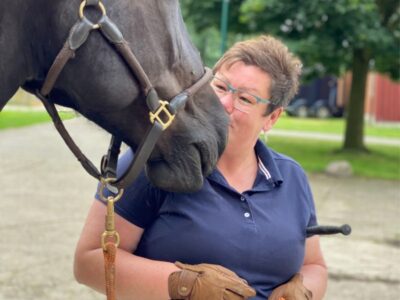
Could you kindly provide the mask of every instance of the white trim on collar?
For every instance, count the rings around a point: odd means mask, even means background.
[[[260,158],[258,156],[258,164],[259,168],[262,172],[268,181],[269,180],[272,178],[272,177],[270,173],[263,163],[262,162]]]

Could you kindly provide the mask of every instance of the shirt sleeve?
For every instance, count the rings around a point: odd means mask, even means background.
[[[313,195],[309,184],[308,180],[307,178],[305,183],[306,187],[306,192],[308,201],[309,211],[310,213],[307,225],[307,227],[319,225],[317,220],[315,204]]]
[[[154,220],[158,215],[159,209],[165,197],[166,192],[163,191],[153,186],[142,171],[136,180],[125,189],[122,196],[114,205],[116,213],[133,224],[142,228],[146,228],[151,225]],[[117,176],[121,176],[129,166],[131,161],[133,160],[134,155],[131,149],[129,149],[119,158],[118,163]],[[104,195],[106,197],[112,194],[108,189],[105,189]],[[100,198],[97,191],[95,198],[104,203]]]

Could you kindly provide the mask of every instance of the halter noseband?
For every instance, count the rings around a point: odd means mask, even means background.
[[[35,92],[41,100],[52,119],[56,128],[67,145],[89,174],[99,180],[103,178],[116,178],[116,169],[119,151],[122,141],[117,136],[112,136],[108,152],[103,158],[101,165],[101,173],[81,151],[71,137],[63,124],[53,103],[47,99],[66,63],[75,56],[75,51],[83,45],[93,30],[99,30],[108,42],[112,44],[121,55],[137,79],[146,97],[146,101],[149,111],[149,118],[152,125],[136,151],[135,156],[128,169],[119,179],[108,181],[107,187],[113,192],[117,193],[118,189],[124,188],[134,180],[141,171],[163,131],[169,127],[179,109],[184,106],[189,97],[195,93],[211,79],[212,73],[210,69],[205,68],[205,72],[201,78],[191,86],[168,101],[160,100],[157,92],[151,83],[147,75],[118,28],[107,16],[105,7],[100,0],[83,0],[80,6],[79,13],[80,18],[71,29],[67,40],[55,59],[48,72],[41,90]],[[98,8],[102,15],[98,23],[94,24],[83,14],[85,6],[93,6]]]

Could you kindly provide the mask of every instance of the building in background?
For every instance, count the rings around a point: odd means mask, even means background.
[[[352,77],[351,73],[348,73],[337,80],[335,77],[327,77],[316,79],[309,83],[303,85],[300,89],[299,93],[289,106],[287,110],[288,114],[292,116],[325,118],[330,117],[342,117],[345,113],[345,108],[350,96],[350,92]],[[400,83],[395,82],[386,76],[378,73],[370,72],[368,76],[366,93],[365,98],[365,117],[368,122],[400,122]]]
[[[368,79],[368,88],[366,98],[366,102],[365,113],[368,120],[379,122],[400,122],[400,84],[393,81],[386,76],[376,73],[370,73]]]

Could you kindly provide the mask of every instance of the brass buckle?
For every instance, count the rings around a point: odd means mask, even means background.
[[[99,195],[102,200],[106,202],[107,206],[107,210],[105,218],[105,230],[101,237],[101,244],[104,251],[106,251],[106,242],[109,241],[114,243],[117,248],[120,242],[120,237],[115,227],[115,218],[114,203],[120,199],[123,193],[123,189],[119,190],[117,195],[113,196],[108,196],[107,199],[104,195],[104,190],[108,184],[113,182],[116,180],[113,178],[101,178],[100,181]]]
[[[150,114],[150,121],[153,125],[156,119],[159,122],[163,128],[162,130],[164,130],[168,128],[174,119],[175,117],[175,115],[170,112],[167,107],[169,104],[169,102],[167,101],[160,100],[160,105],[154,113],[152,112],[148,113]],[[168,120],[164,122],[161,118],[160,115],[162,112],[164,113],[167,119]]]

